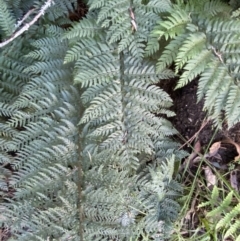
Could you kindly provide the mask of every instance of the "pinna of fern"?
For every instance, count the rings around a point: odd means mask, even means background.
[[[176,88],[182,87],[200,75],[198,89],[198,102],[204,97],[204,108],[211,117],[216,125],[220,126],[223,119],[223,111],[229,128],[240,121],[239,106],[240,102],[239,77],[239,71],[238,64],[240,45],[239,39],[240,35],[239,29],[240,25],[239,19],[231,18],[229,6],[217,0],[215,1],[203,1],[199,2],[191,1],[184,5],[180,0],[178,5],[174,5],[173,9],[169,12],[168,16],[156,26],[152,33],[152,37],[146,49],[146,54],[151,55],[159,49],[153,44],[158,44],[157,39],[165,38],[168,42],[162,54],[158,60],[157,68],[159,72],[174,63],[176,74],[181,73]]]

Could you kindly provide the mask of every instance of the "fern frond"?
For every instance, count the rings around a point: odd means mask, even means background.
[[[239,94],[240,96],[240,89],[238,88],[233,84],[229,86],[229,91],[227,99],[226,108],[226,114],[228,121],[229,125],[232,126],[240,121],[240,115],[238,114],[238,110],[239,106],[238,103],[240,103]],[[221,98],[224,99],[226,98]]]
[[[100,9],[98,14],[98,18],[97,22],[104,28],[107,29],[107,40],[110,44],[118,42],[118,51],[119,53],[128,48],[133,56],[138,57],[138,61],[143,60],[144,49],[145,45],[143,44],[147,41],[147,37],[155,23],[159,20],[159,16],[156,14],[162,11],[165,11],[170,8],[170,2],[165,0],[165,1],[156,2],[151,0],[146,4],[142,4],[141,0],[136,0],[131,3],[126,0],[118,1],[113,0],[109,1],[102,1],[99,3],[95,1],[90,1],[90,9]],[[154,11],[150,11],[151,8]]]
[[[176,10],[166,19],[168,20],[162,21],[160,23],[160,30],[155,30],[154,33],[159,35],[159,37],[160,37],[164,36],[166,39],[167,40],[175,37],[185,32],[185,28],[190,21],[190,19],[188,15],[185,11],[178,9],[180,10]]]
[[[158,13],[167,12],[171,10],[172,4],[170,0],[159,0],[161,1],[155,0],[151,0],[147,2],[149,3],[144,6],[147,10],[147,11],[152,12]]]
[[[53,235],[57,239],[63,235],[62,231],[65,230],[68,234],[69,222],[65,225],[58,220],[62,218],[60,210],[67,207],[59,197],[64,193],[63,189],[65,181],[73,179],[76,174],[77,147],[76,140],[77,126],[76,114],[79,113],[76,109],[73,103],[78,97],[76,90],[70,83],[71,77],[71,72],[68,67],[62,64],[66,49],[63,44],[61,47],[62,52],[56,51],[61,42],[60,36],[60,31],[57,36],[56,31],[52,37],[50,33],[47,37],[40,40],[35,41],[32,51],[36,51],[36,53],[47,45],[50,51],[42,63],[42,54],[35,55],[35,59],[28,57],[29,49],[25,54],[25,63],[32,62],[32,66],[26,68],[24,73],[28,78],[28,82],[22,80],[21,93],[11,103],[3,105],[4,111],[1,115],[6,114],[10,115],[7,121],[10,131],[2,126],[1,132],[8,131],[9,139],[3,145],[9,147],[5,151],[13,151],[17,154],[11,164],[16,172],[11,176],[10,185],[16,188],[15,197],[15,202],[10,202],[7,209],[6,215],[11,226],[14,235],[19,240],[37,240],[38,236],[46,240],[49,235]],[[57,216],[51,208],[57,206],[59,211]],[[27,227],[35,232],[26,232],[23,227]],[[20,128],[20,130],[11,135],[11,128],[14,130]],[[51,53],[58,53],[57,60]],[[79,239],[78,235],[73,231],[71,232]],[[55,68],[48,68],[54,63]],[[42,29],[38,28],[40,36]],[[31,38],[24,41],[29,41],[33,42]],[[46,225],[41,222],[46,221]]]
[[[71,28],[69,32],[65,33],[64,38],[71,39],[85,37],[89,37],[94,38],[97,34],[101,33],[101,28],[96,23],[96,19],[95,21],[96,16],[95,14],[89,13],[86,18],[85,18],[79,23],[74,24],[72,28]]]
[[[197,55],[194,55],[188,62],[184,68],[185,70],[183,74],[181,76],[176,88],[179,88],[184,86],[188,83],[195,78],[204,71],[208,64],[208,63],[212,56],[211,55],[210,51],[206,50]]]
[[[216,228],[218,229],[222,227],[227,225],[228,226],[232,219],[236,217],[238,214],[239,216],[240,210],[240,204],[237,205],[231,210],[232,211],[228,213],[217,223]],[[220,206],[225,207],[226,207],[230,205],[229,201],[224,201],[228,198],[229,194],[223,202],[226,202]],[[230,229],[229,233],[231,231]]]
[[[213,216],[217,214],[222,212],[224,210],[229,207],[230,203],[232,202],[233,192],[229,192],[225,199],[221,202],[220,206],[217,207],[209,212],[208,213],[207,215],[208,217]]]
[[[231,226],[226,232],[224,235],[224,238],[226,238],[230,236],[232,236],[232,237],[236,234],[237,234],[240,227],[240,222],[239,220],[235,220],[237,221],[233,224]],[[236,240],[239,239],[240,236],[238,236]]]
[[[224,111],[228,124],[229,128],[239,121],[239,116],[236,110],[239,102],[238,98],[239,86],[238,88],[239,76],[238,60],[240,51],[239,38],[239,31],[240,23],[238,19],[229,19],[229,13],[223,12],[229,8],[227,5],[218,1],[206,1],[197,3],[190,0],[187,4],[174,5],[173,9],[166,18],[160,22],[159,26],[155,27],[152,34],[154,39],[163,37],[170,39],[158,61],[158,70],[160,71],[174,63],[176,73],[182,72],[176,88],[181,88],[200,75],[198,91],[198,101],[205,97],[204,107],[213,120],[216,125],[220,126]],[[149,45],[147,49],[147,54],[155,52],[154,48]],[[207,8],[210,8],[210,16],[206,17],[205,13]]]
[[[183,68],[183,67],[189,59],[191,59],[195,56],[200,54],[200,52],[204,46],[205,44],[206,39],[206,35],[202,33],[197,33],[193,34],[190,34],[185,40],[182,44],[178,51],[175,62],[176,62],[176,72],[178,72],[178,70]]]
[[[239,18],[240,14],[240,8],[237,8],[239,9],[234,10],[231,15],[232,18]]]
[[[5,36],[3,37],[10,36],[15,30],[15,24],[16,22],[13,15],[10,10],[8,5],[6,1],[0,0],[0,31],[4,33]]]
[[[206,214],[206,218],[213,218],[217,217],[214,229],[216,229],[216,231],[221,231],[223,234],[224,238],[233,237],[231,238],[237,239],[238,235],[238,231],[240,223],[239,224],[238,218],[240,211],[240,204],[235,204],[233,205],[232,201],[234,200],[233,197],[233,191],[230,192],[221,200],[219,193],[220,189],[216,186],[215,185],[212,191],[210,200],[206,202],[199,204],[198,208],[207,207],[205,206],[210,206],[210,210]]]
[[[1,60],[8,71],[2,82],[9,80],[9,86],[2,84],[3,93],[10,92],[14,98],[1,103],[0,160],[11,165],[14,171],[9,180],[9,186],[15,190],[13,199],[6,203],[6,221],[3,225],[11,227],[13,239],[24,240],[75,240],[139,240],[143,237],[161,239],[169,237],[171,226],[178,214],[179,206],[174,199],[180,195],[180,186],[173,179],[174,163],[176,158],[181,158],[186,154],[177,150],[178,145],[170,140],[170,136],[177,132],[165,117],[175,115],[169,108],[172,104],[172,100],[167,93],[155,85],[158,81],[175,76],[171,70],[163,70],[157,73],[153,63],[142,58],[144,49],[153,26],[160,18],[159,13],[168,11],[171,6],[170,0],[160,1],[151,0],[144,3],[140,0],[126,1],[89,1],[90,10],[86,18],[74,24],[72,28],[66,31],[59,27],[68,11],[74,8],[73,1],[56,1],[56,8],[50,8],[41,21],[11,46],[5,51],[7,58],[0,53]],[[12,57],[10,49],[16,45],[17,58]],[[12,159],[7,159],[6,152],[12,151],[15,155]],[[15,93],[10,85],[16,83]],[[39,8],[41,3],[36,1],[35,8]],[[7,187],[1,182],[2,189]],[[55,25],[50,24],[54,19]]]
[[[209,201],[203,202],[198,205],[198,209],[199,208],[205,207],[211,205],[212,209],[213,208],[217,201],[219,197],[219,190],[217,186],[214,186],[211,194],[211,199]]]

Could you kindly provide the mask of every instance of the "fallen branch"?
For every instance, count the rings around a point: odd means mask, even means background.
[[[13,34],[10,38],[5,41],[1,43],[0,44],[0,48],[4,47],[5,46],[11,42],[16,38],[29,29],[29,27],[33,25],[43,14],[44,16],[45,11],[53,4],[54,4],[54,1],[52,0],[47,0],[46,2],[41,8],[39,12],[33,19],[33,20],[28,23],[27,23],[19,30]],[[21,23],[26,19],[26,15],[27,15],[27,18],[30,15],[32,10],[31,10],[23,17],[23,19],[19,22]]]
[[[17,22],[16,28],[19,28],[26,19],[37,9],[34,8],[32,9],[31,9],[24,15],[22,19]]]

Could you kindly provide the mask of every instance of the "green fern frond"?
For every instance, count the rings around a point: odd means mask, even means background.
[[[217,232],[221,230],[225,239],[226,238],[230,237],[235,239],[234,240],[238,238],[239,234],[238,233],[240,222],[239,224],[238,218],[240,211],[240,205],[234,203],[234,206],[233,203],[233,196],[234,192],[232,191],[227,194],[228,195],[221,199],[219,194],[220,190],[217,186],[214,186],[214,187],[211,194],[211,198],[209,201],[199,204],[198,208],[200,208],[210,206],[210,211],[206,212],[206,218],[215,218],[216,220],[215,219],[214,230],[215,228]]]
[[[172,4],[170,0],[159,0],[161,1],[155,0],[151,0],[144,6],[142,7],[144,7],[150,12],[154,12],[158,13],[167,12],[170,10],[171,10]]]
[[[158,30],[154,31],[154,33],[159,35],[159,37],[163,37],[163,35],[166,39],[167,40],[175,37],[185,32],[185,29],[188,23],[190,23],[190,18],[186,11],[180,10],[176,9],[178,10],[173,11],[170,17],[167,18],[167,20],[163,21],[160,22],[160,30]]]
[[[227,227],[233,218],[234,218],[238,215],[240,214],[240,204],[236,205],[231,211],[231,212],[228,213],[217,223],[216,228],[218,229],[222,227],[227,225]],[[229,201],[224,201],[229,197],[227,196],[225,200],[222,201],[225,202],[225,203],[220,206],[227,208],[226,207],[230,205]],[[231,231],[230,229],[229,233]]]
[[[200,203],[198,206],[198,208],[206,207],[207,206],[211,205],[211,207],[215,207],[213,206],[217,203],[219,196],[219,190],[217,186],[214,186],[211,194],[211,199],[209,201]]]
[[[178,36],[169,43],[166,47],[158,60],[157,67],[158,72],[162,71],[163,70],[167,67],[171,65],[174,61],[176,58],[178,54],[178,50],[182,45],[187,37],[188,36],[179,35],[181,36]]]
[[[183,67],[189,59],[191,59],[195,56],[200,54],[201,51],[205,44],[206,40],[206,35],[202,33],[197,33],[193,34],[190,34],[184,42],[183,42],[181,47],[179,48],[178,53],[176,57],[175,64],[176,62],[176,72],[178,72],[178,70],[183,68]]]
[[[132,55],[138,58],[138,62],[143,58],[145,43],[147,41],[147,37],[155,23],[159,20],[159,16],[156,14],[162,11],[165,11],[170,8],[170,2],[165,0],[166,1],[150,1],[146,4],[142,4],[141,0],[136,0],[132,2],[125,0],[120,1],[113,0],[109,1],[102,1],[99,3],[95,1],[90,1],[90,10],[100,9],[98,14],[98,18],[97,23],[107,30],[107,40],[110,44],[118,42],[118,51],[119,53],[128,48]],[[151,8],[154,11],[150,11]]]
[[[87,107],[79,124],[87,126],[84,137],[87,142],[94,140],[95,144],[86,145],[84,152],[86,157],[94,168],[86,177],[90,184],[87,203],[94,206],[85,209],[94,211],[85,213],[87,219],[96,221],[96,226],[92,230],[99,235],[99,239],[108,238],[140,237],[135,228],[147,224],[149,234],[157,231],[158,219],[157,213],[161,204],[163,208],[170,202],[167,198],[166,203],[158,204],[153,208],[149,200],[144,201],[144,195],[135,188],[136,171],[140,166],[139,154],[146,161],[154,155],[154,142],[160,136],[165,137],[176,132],[169,123],[163,118],[158,119],[153,113],[166,113],[170,115],[174,114],[167,109],[171,104],[171,100],[168,95],[153,84],[167,76],[173,76],[172,71],[163,71],[157,74],[154,67],[146,61],[139,62],[139,58],[126,51],[120,53],[114,49],[120,45],[112,44],[105,44],[108,39],[108,31],[103,39],[101,36],[101,42],[96,38],[100,47],[95,48],[96,42],[87,40],[84,50],[84,39],[80,39],[74,48],[79,46],[79,51],[68,52],[68,59],[73,60],[72,56],[76,59],[75,70],[75,82],[80,83],[84,90],[81,97]],[[122,185],[129,186],[122,195],[123,199],[131,200],[131,206],[126,206],[114,200],[118,197],[117,192]],[[177,213],[178,207],[175,203],[171,203],[172,212],[166,213],[161,218],[169,216],[166,226],[170,225]],[[158,152],[158,160],[161,164],[160,158],[170,157],[171,152],[167,153],[166,149],[162,147]],[[154,210],[154,215],[138,220],[134,218],[142,214]],[[111,221],[116,230],[112,233],[112,227],[106,229]],[[139,202],[139,195],[143,195],[143,207]],[[96,213],[96,204],[100,213],[97,217],[92,215]],[[86,237],[94,237],[89,232],[87,230]],[[109,211],[109,205],[116,209]],[[173,197],[175,192],[167,194]],[[107,231],[103,233],[103,224]],[[173,173],[166,172],[166,176]],[[160,188],[157,195],[161,195]],[[117,209],[123,210],[118,213]],[[117,233],[122,233],[119,237]],[[155,226],[151,227],[150,223]],[[99,184],[101,179],[101,187]]]
[[[240,221],[238,220],[236,220],[236,222],[232,224],[230,228],[228,229],[224,235],[224,238],[230,237],[230,236],[234,237],[235,235],[236,234],[237,234],[240,227]],[[239,234],[236,239],[237,241],[240,237]]]
[[[172,104],[172,100],[167,93],[155,85],[160,81],[175,76],[171,70],[163,70],[157,73],[153,63],[142,58],[149,32],[160,18],[159,13],[168,11],[171,4],[169,0],[161,1],[150,0],[144,3],[140,0],[128,1],[89,1],[90,10],[86,18],[74,24],[72,28],[66,31],[57,26],[62,23],[69,9],[73,11],[72,1],[56,1],[56,7],[49,8],[41,21],[28,32],[6,49],[7,63],[1,51],[0,55],[8,70],[3,80],[10,83],[1,86],[4,93],[10,92],[14,98],[10,101],[2,102],[1,119],[0,151],[15,153],[11,160],[6,159],[7,155],[2,155],[2,162],[9,163],[14,170],[9,180],[10,187],[15,189],[14,198],[4,205],[6,209],[6,221],[3,226],[11,227],[12,238],[19,241],[26,240],[117,240],[164,239],[170,236],[172,224],[177,217],[179,206],[175,199],[180,195],[181,189],[173,177],[175,159],[180,159],[186,154],[178,149],[179,145],[170,140],[170,136],[178,133],[165,117],[175,115],[169,108]],[[36,2],[37,10],[42,3]],[[16,51],[11,51],[12,46],[16,46]],[[16,84],[16,90],[9,86]],[[56,21],[54,25],[49,22]]]
[[[0,31],[4,33],[4,37],[9,36],[15,31],[15,26],[16,22],[13,15],[10,10],[8,5],[6,1],[0,0]]]
[[[219,206],[209,212],[208,213],[207,215],[208,217],[216,215],[219,213],[220,213],[229,207],[232,201],[233,193],[234,192],[229,192],[225,199],[223,200]]]
[[[236,9],[236,10],[232,12],[231,17],[234,18],[239,18],[240,14],[240,8]]]
[[[226,108],[226,114],[228,121],[229,125],[231,126],[240,121],[240,115],[238,114],[238,110],[239,106],[238,103],[240,103],[240,99],[239,94],[240,96],[240,92],[239,88],[235,88],[237,87],[233,84],[230,86],[229,87],[229,95],[227,99]],[[224,99],[223,97],[222,99]]]
[[[13,115],[16,110],[15,108],[14,108],[10,105],[4,103],[0,103],[0,111],[1,115],[10,117],[13,116]]]
[[[240,120],[236,110],[239,102],[238,97],[238,92],[239,73],[238,62],[240,50],[239,31],[240,23],[238,19],[229,19],[229,7],[225,4],[218,1],[206,1],[197,3],[192,1],[185,4],[174,5],[168,16],[155,27],[152,34],[153,38],[153,43],[158,38],[165,37],[169,41],[159,59],[157,65],[159,72],[174,63],[176,74],[181,73],[176,89],[184,86],[200,75],[198,90],[198,101],[205,97],[204,107],[213,120],[216,125],[220,126],[224,111],[229,128],[235,124]],[[150,42],[146,50],[148,55],[156,51]],[[205,14],[207,8],[210,8],[210,16],[206,17]],[[223,12],[228,9],[228,13]]]
[[[111,88],[116,90],[117,86],[117,81],[112,82],[112,84],[110,84],[110,81],[105,82],[107,83],[97,84],[90,87],[83,93],[81,99],[82,97],[83,104],[85,105],[93,99],[101,94],[104,90],[108,91],[108,88]]]
[[[158,40],[158,34],[156,37],[153,33],[152,36],[151,34],[148,40],[148,44],[146,48],[145,49],[145,54],[146,56],[150,56],[157,52],[159,49],[160,48]]]
[[[65,33],[64,38],[71,39],[85,37],[89,37],[94,38],[97,34],[101,33],[101,27],[96,24],[96,14],[90,13],[89,13],[86,18],[85,18],[81,21],[80,22],[73,25],[69,32]]]
[[[206,50],[197,55],[193,55],[195,56],[191,58],[185,66],[184,68],[185,70],[183,74],[181,76],[176,88],[179,88],[184,86],[203,72],[208,65],[208,63],[212,56],[211,55],[210,51]]]
[[[192,0],[191,0],[186,3],[187,4],[182,4],[182,6],[180,6],[186,10],[186,11],[197,15],[201,15],[203,17],[213,17],[217,15],[221,16],[222,15],[229,16],[230,13],[232,9],[231,8],[228,4],[226,4],[220,0],[213,0],[211,1],[205,0],[197,2],[195,2]]]

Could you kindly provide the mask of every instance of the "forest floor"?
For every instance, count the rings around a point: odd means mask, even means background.
[[[181,179],[184,186],[189,194],[193,190],[192,195],[189,199],[189,203],[183,212],[183,218],[181,221],[182,226],[179,231],[186,240],[196,240],[191,238],[194,230],[201,230],[200,234],[208,232],[201,223],[203,216],[202,214],[208,212],[204,209],[199,211],[198,205],[210,197],[212,188],[215,184],[219,188],[225,189],[227,195],[230,191],[225,185],[219,184],[222,180],[219,178],[218,173],[225,178],[229,184],[229,187],[238,191],[240,190],[240,123],[229,129],[225,123],[221,130],[216,128],[210,120],[207,120],[206,112],[203,111],[203,100],[197,103],[197,80],[193,81],[186,86],[180,89],[174,90],[177,79],[173,80],[167,80],[159,85],[170,95],[173,100],[173,104],[172,109],[176,115],[170,119],[174,127],[178,130],[179,134],[176,138],[181,143],[181,147],[190,153],[191,156],[182,161],[180,171]],[[215,154],[210,158],[201,158],[210,154]],[[204,161],[200,162],[194,162],[198,157]],[[234,239],[224,239],[224,241],[230,241]],[[232,180],[235,174],[235,184]],[[206,168],[210,170],[207,175]],[[183,175],[183,168],[186,172]],[[199,229],[200,225],[204,228]],[[192,213],[191,217],[188,213]]]

